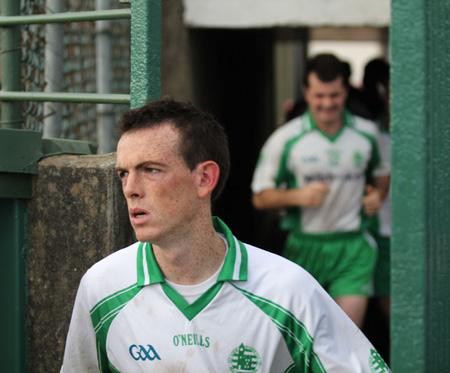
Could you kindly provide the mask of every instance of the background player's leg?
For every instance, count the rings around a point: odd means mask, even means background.
[[[336,302],[352,320],[360,329],[362,328],[367,307],[368,302],[368,298],[366,296],[358,295],[345,295],[347,296],[342,296],[335,298]]]

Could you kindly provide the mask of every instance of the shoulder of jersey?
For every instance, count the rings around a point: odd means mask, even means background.
[[[85,276],[89,281],[89,278],[96,279],[102,279],[102,281],[114,281],[125,277],[129,274],[132,279],[135,280],[136,276],[137,251],[140,243],[137,242],[127,247],[119,250],[109,255],[96,263],[86,272]]]
[[[307,271],[295,263],[281,256],[250,245],[246,244],[248,254],[249,272],[249,280],[253,281],[252,271],[259,273],[262,277],[257,280],[261,286],[277,287],[281,291],[302,288],[303,296],[313,290],[317,282]]]
[[[302,118],[303,117],[299,116],[283,124],[274,131],[271,137],[282,138],[290,138],[298,135],[301,134],[302,130]]]
[[[375,134],[379,132],[378,127],[376,123],[372,121],[358,116],[354,116],[354,124],[355,128],[364,132],[366,132],[370,134]]]

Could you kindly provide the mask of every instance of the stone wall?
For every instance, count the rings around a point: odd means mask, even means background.
[[[182,0],[164,0],[162,3],[162,38],[161,61],[161,87],[162,95],[169,95],[178,100],[187,100],[194,102],[193,82],[190,41],[188,28],[183,24],[183,15],[184,9]]]
[[[58,372],[61,366],[66,337],[77,288],[81,277],[91,265],[113,252],[132,243],[133,238],[125,201],[122,194],[120,183],[114,172],[115,154],[87,156],[63,155],[46,158],[39,162],[38,172],[33,181],[33,198],[29,201],[28,240],[29,244],[28,267],[28,372]]]

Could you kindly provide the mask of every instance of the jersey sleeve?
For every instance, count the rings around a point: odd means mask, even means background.
[[[313,331],[313,350],[315,354],[320,362],[320,367],[312,371],[349,372],[389,372],[389,369],[373,346],[359,329],[342,310],[322,289],[318,289],[311,300],[311,309],[316,310],[318,315],[312,316],[316,318],[316,323]]]
[[[390,174],[391,162],[391,157],[390,142],[389,135],[384,134],[378,131],[378,138],[377,143],[379,148],[381,161],[379,167],[376,168],[373,175],[374,177],[383,176]]]
[[[75,301],[69,329],[67,337],[62,367],[61,372],[65,373],[86,372],[100,372],[97,356],[96,337],[90,315],[90,308],[88,303],[87,284],[86,274],[81,280]]]
[[[295,367],[290,370],[281,369],[284,365],[274,371],[319,372],[354,372],[369,373],[373,372],[386,373],[390,370],[367,338],[330,296],[320,285],[314,277],[301,267],[286,259],[268,252],[260,252],[247,244],[249,263],[251,263],[248,287],[252,289],[251,293],[255,294],[252,300],[267,315],[280,331]]]
[[[255,194],[262,192],[264,190],[278,188],[277,179],[283,153],[285,146],[289,139],[300,133],[301,121],[300,117],[292,120],[276,130],[268,139],[262,147],[254,173],[251,185],[252,192]]]
[[[390,152],[389,148],[390,144],[386,142],[385,138],[383,137],[376,124],[372,122],[369,122],[370,126],[370,131],[372,132],[375,139],[374,144],[374,148],[372,156],[372,160],[371,177],[375,178],[383,176],[388,176],[390,173]]]

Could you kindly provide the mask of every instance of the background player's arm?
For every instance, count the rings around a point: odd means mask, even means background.
[[[389,188],[390,180],[390,176],[381,176],[374,179],[374,186],[368,185],[366,188],[366,194],[363,198],[363,203],[364,211],[367,216],[371,216],[376,214],[380,208],[382,203],[388,192]]]
[[[313,182],[306,185],[305,187],[297,189],[267,189],[253,195],[252,201],[255,208],[259,210],[270,209],[276,209],[292,207],[320,207],[329,191],[328,185],[324,182]]]

